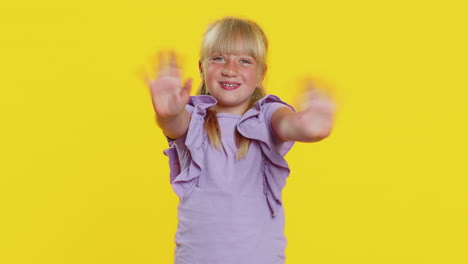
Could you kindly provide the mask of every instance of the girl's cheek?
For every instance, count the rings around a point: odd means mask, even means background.
[[[218,65],[211,65],[213,66],[209,67],[209,69],[208,73],[213,75],[218,73],[218,72],[223,68]]]

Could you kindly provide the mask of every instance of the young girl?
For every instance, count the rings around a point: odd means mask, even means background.
[[[267,39],[259,26],[249,20],[227,17],[213,23],[204,35],[199,65],[202,82],[197,96],[190,96],[191,80],[181,83],[180,70],[174,53],[166,54],[166,63],[163,55],[160,59],[160,71],[156,80],[149,83],[158,124],[168,139],[170,148],[165,151],[170,163],[170,179],[173,189],[180,199],[178,210],[178,227],[175,239],[175,264],[279,264],[285,262],[284,213],[281,194],[289,174],[289,168],[283,156],[289,151],[295,141],[310,142],[321,140],[329,135],[333,121],[333,104],[326,97],[320,96],[312,89],[307,107],[298,113],[289,105],[272,95],[265,95],[262,82],[266,72]]]

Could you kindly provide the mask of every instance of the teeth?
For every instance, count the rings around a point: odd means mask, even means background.
[[[230,87],[237,86],[237,84],[223,84],[226,86]]]

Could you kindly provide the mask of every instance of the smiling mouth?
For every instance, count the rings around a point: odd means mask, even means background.
[[[220,82],[220,86],[224,89],[227,90],[233,90],[239,88],[241,84],[237,83],[225,82]]]

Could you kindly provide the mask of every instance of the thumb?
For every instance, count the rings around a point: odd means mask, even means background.
[[[181,95],[189,95],[192,87],[192,84],[193,80],[194,79],[190,78],[186,80],[183,87],[181,88],[183,88],[181,93],[183,94]]]

